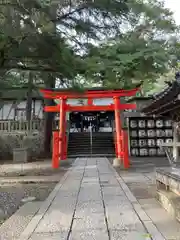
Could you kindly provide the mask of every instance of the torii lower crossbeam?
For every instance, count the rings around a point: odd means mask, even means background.
[[[114,111],[115,107],[115,105],[113,104],[106,106],[97,106],[93,105],[79,106],[71,106],[67,104],[65,106],[65,110],[71,112],[77,112],[94,111]],[[120,104],[117,109],[117,110],[121,110],[136,109],[136,104]],[[45,106],[44,109],[47,112],[59,112],[60,110],[60,105],[55,105],[57,106]]]

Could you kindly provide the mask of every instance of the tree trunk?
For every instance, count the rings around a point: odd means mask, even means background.
[[[26,112],[26,119],[28,122],[28,129],[30,129],[30,123],[32,115],[32,100],[33,84],[33,73],[31,72],[29,72],[28,85],[27,97]]]
[[[46,112],[44,114],[44,146],[44,152],[45,156],[51,157],[51,149],[52,131],[52,126],[54,118],[54,113],[50,113]],[[48,80],[46,84],[46,88],[55,88],[55,78],[51,76],[48,76],[52,79],[48,79]],[[45,103],[46,106],[51,106],[55,105],[54,101],[50,99],[45,99],[44,103]]]
[[[45,119],[44,126],[44,152],[46,157],[51,157],[51,152],[52,134],[53,126],[52,126],[54,118],[55,113],[49,113],[45,112],[44,115],[44,121]],[[47,75],[48,79],[46,79],[45,83],[45,87],[48,88],[55,88],[56,80],[56,78],[50,74]],[[54,100],[49,99],[45,99],[44,103],[48,106],[52,106],[56,104],[55,103]],[[51,11],[52,16],[56,16],[57,6],[59,5],[55,4],[50,9],[50,13]],[[56,23],[54,23],[52,27],[52,31],[55,35],[56,33]]]

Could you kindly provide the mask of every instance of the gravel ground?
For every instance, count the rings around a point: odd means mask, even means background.
[[[39,183],[36,183],[32,184],[20,184],[6,185],[0,186],[0,207],[1,211],[0,218],[0,224],[1,224],[7,219],[14,213],[15,213],[18,208],[23,204],[21,200],[26,197],[35,197],[37,202],[38,201],[44,201],[48,196],[53,189],[55,187],[56,183],[45,183],[47,184]],[[5,216],[2,215],[6,214],[5,215]]]
[[[34,197],[37,199],[34,201],[44,201],[48,196],[54,188],[56,184],[56,182],[41,183],[35,182],[36,183],[31,182],[29,183],[0,184],[0,225],[6,220],[13,214],[14,214],[19,207],[23,205],[24,204],[20,201],[24,198],[29,197]],[[54,175],[59,175],[58,178],[59,180],[64,175],[71,165],[72,161],[69,165],[64,164],[64,166],[60,165],[62,166],[58,169],[55,169],[55,170],[51,168],[51,165],[44,168],[40,166],[36,169],[34,168],[24,169],[19,170],[19,168],[15,170],[7,167],[5,170],[0,172],[1,177],[4,177],[7,181],[8,183],[8,179],[9,177],[28,176],[34,176],[37,180],[39,175],[40,176],[47,176],[46,178],[50,177]]]

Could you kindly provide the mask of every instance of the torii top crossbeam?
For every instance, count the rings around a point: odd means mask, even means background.
[[[86,90],[82,92],[72,91],[73,90],[51,89],[52,90],[46,89],[42,89],[39,91],[43,94],[44,98],[52,99],[56,99],[60,98],[67,99],[86,98],[110,98],[117,97],[134,96],[140,89],[141,88],[137,87],[136,88],[128,90],[123,89],[115,90],[98,90],[100,89],[94,90]]]

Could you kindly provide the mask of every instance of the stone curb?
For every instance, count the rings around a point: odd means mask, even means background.
[[[60,177],[56,176],[52,177],[52,176],[40,177],[39,178],[35,176],[33,177],[34,176],[27,178],[26,177],[22,178],[24,177],[18,178],[7,178],[1,179],[0,177],[0,185],[10,184],[19,183],[26,183],[24,184],[31,183],[48,183],[52,182],[56,183],[60,181],[61,180]]]
[[[21,234],[19,238],[19,240],[28,240],[31,236],[36,228],[40,221],[43,217],[49,208],[52,202],[65,181],[72,170],[72,168],[70,168],[65,174],[61,180],[60,181],[55,187],[48,197],[43,203],[39,210],[25,229]]]

